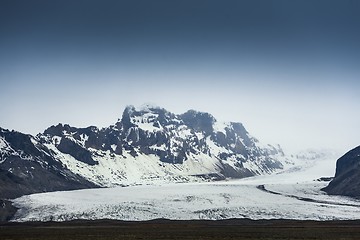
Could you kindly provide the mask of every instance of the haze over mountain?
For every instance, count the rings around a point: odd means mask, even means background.
[[[0,79],[1,89],[0,126],[35,135],[47,127],[60,122],[79,127],[94,125],[101,127],[110,126],[128,104],[140,105],[145,102],[153,102],[177,114],[193,109],[211,113],[221,121],[242,122],[250,132],[264,142],[283,145],[284,149],[297,150],[310,147],[338,148],[342,153],[358,145],[360,114],[355,110],[359,108],[360,34],[360,1],[344,0],[291,1],[277,0],[231,0],[227,1],[203,0],[191,1],[141,0],[137,1],[93,0],[84,1],[4,0],[0,2]]]

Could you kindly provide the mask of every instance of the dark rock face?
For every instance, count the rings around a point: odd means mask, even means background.
[[[322,189],[329,194],[336,195],[341,195],[360,198],[360,145],[348,152],[343,156],[337,160],[336,167],[336,171],[334,179],[330,182],[328,186]]]
[[[92,158],[91,154],[87,149],[83,148],[74,142],[70,139],[65,137],[63,137],[60,142],[60,144],[56,147],[63,153],[69,154],[72,156],[76,159],[82,162],[87,164],[92,165],[98,164],[98,162],[94,161]]]
[[[190,110],[185,113],[181,115],[180,116],[180,117],[186,125],[198,132],[204,132],[206,136],[210,135],[213,131],[213,125],[215,121],[215,118],[211,115],[207,113],[198,112],[193,110]]]
[[[0,222],[6,221],[10,221],[11,219],[15,214],[18,209],[13,206],[11,202],[6,200],[1,200],[0,198]]]

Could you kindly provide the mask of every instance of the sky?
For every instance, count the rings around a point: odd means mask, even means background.
[[[182,113],[190,109],[208,112],[220,121],[242,122],[250,133],[264,143],[279,144],[286,150],[295,151],[310,148],[334,149],[345,152],[360,144],[359,134],[360,130],[360,1],[352,0],[175,0],[66,0],[58,1],[36,0],[1,0],[0,8],[0,127],[17,130],[25,133],[36,134],[59,122],[79,127],[94,126],[105,127],[116,122],[127,105],[155,104],[175,113]]]

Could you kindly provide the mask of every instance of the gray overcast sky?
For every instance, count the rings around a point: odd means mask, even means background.
[[[190,0],[175,1],[157,0],[108,1],[92,0],[34,1],[2,0],[0,4],[0,71],[1,91],[0,126],[34,134],[41,132],[49,126],[60,122],[82,127],[93,125],[104,127],[113,123],[120,117],[125,106],[153,103],[176,113],[182,113],[189,109],[209,112],[222,121],[233,121],[242,122],[251,134],[266,143],[280,143],[285,149],[296,150],[312,147],[317,148],[334,148],[344,152],[359,144],[360,122],[359,104],[360,100],[360,2],[355,0],[316,0],[312,1],[262,0]]]

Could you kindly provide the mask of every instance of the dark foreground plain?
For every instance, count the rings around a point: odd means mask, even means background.
[[[340,239],[344,240],[351,239],[360,239],[360,220],[354,221],[324,221],[320,222],[314,221],[269,220],[259,220],[255,221],[246,219],[235,219],[216,221],[173,221],[161,219],[143,222],[130,222],[105,220],[89,221],[53,222],[0,223],[0,240],[16,240],[20,239],[33,240],[61,240],[65,239],[84,240],[115,240],[120,239],[124,240],[137,239],[155,239],[159,240],[196,239],[226,240],[231,239],[260,239],[264,240],[281,239],[325,239],[323,240]]]

